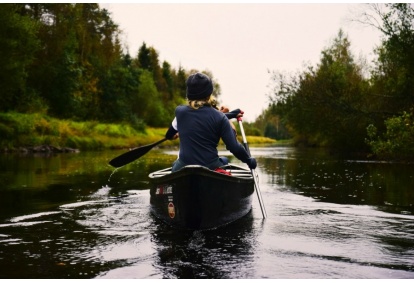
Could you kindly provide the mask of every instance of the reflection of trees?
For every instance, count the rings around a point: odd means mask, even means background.
[[[290,158],[260,158],[259,163],[264,167],[263,171],[267,174],[268,182],[273,185],[278,185],[278,189],[293,191],[321,201],[344,204],[359,204],[374,205],[385,211],[396,213],[406,212],[414,214],[412,188],[414,184],[412,176],[412,164],[369,162],[354,160],[346,160],[325,154],[321,150],[311,149],[301,150],[297,149],[295,155]]]

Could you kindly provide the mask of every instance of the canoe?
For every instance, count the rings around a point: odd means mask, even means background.
[[[176,228],[198,230],[204,230],[213,229],[233,222],[248,214],[252,208],[252,195],[254,191],[254,180],[250,170],[230,163],[223,168],[232,175],[219,173],[202,166],[195,165],[187,166],[176,172],[172,173],[170,168],[163,169],[149,174],[150,182],[150,202],[151,212],[158,218],[167,224]]]

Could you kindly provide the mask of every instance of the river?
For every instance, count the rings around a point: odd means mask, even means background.
[[[176,151],[155,149],[136,161],[116,170],[108,166],[108,161],[124,151],[85,152],[49,155],[0,154],[0,278],[5,279],[133,279],[191,278],[236,279],[391,279],[414,278],[414,164],[390,163],[332,157],[322,150],[285,147],[251,147],[251,154],[257,158],[259,183],[268,218],[264,221],[257,198],[254,194],[252,212],[239,221],[218,229],[207,231],[178,231],[161,224],[149,211],[148,173],[168,167],[176,157]]]

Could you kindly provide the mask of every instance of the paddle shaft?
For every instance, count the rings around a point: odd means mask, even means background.
[[[265,220],[267,218],[267,214],[264,205],[260,190],[259,185],[258,187],[258,182],[256,173],[254,169],[251,169],[251,171],[254,181],[257,195],[261,209],[263,217]],[[250,156],[251,156],[249,148],[247,142],[243,126],[241,117],[237,118],[240,128],[243,140],[243,144],[245,148],[249,155]]]
[[[109,162],[110,165],[117,168],[125,165],[129,163],[134,161],[144,155],[154,147],[159,144],[167,140],[168,139],[164,138],[163,139],[151,144],[135,148],[129,151],[124,153],[117,157],[116,157]]]

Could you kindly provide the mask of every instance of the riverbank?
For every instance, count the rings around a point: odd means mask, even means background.
[[[53,118],[43,114],[0,113],[0,150],[3,152],[18,151],[37,152],[71,152],[76,151],[132,148],[152,143],[162,139],[168,128],[135,128],[128,124],[124,124],[102,123],[94,121],[87,121],[83,122],[67,120],[61,120]],[[279,143],[287,143],[285,142],[279,142],[273,139],[257,136],[246,136],[249,144],[273,145]],[[179,142],[178,140],[164,142],[162,147],[173,147],[178,146]],[[241,139],[240,133],[238,138]]]

